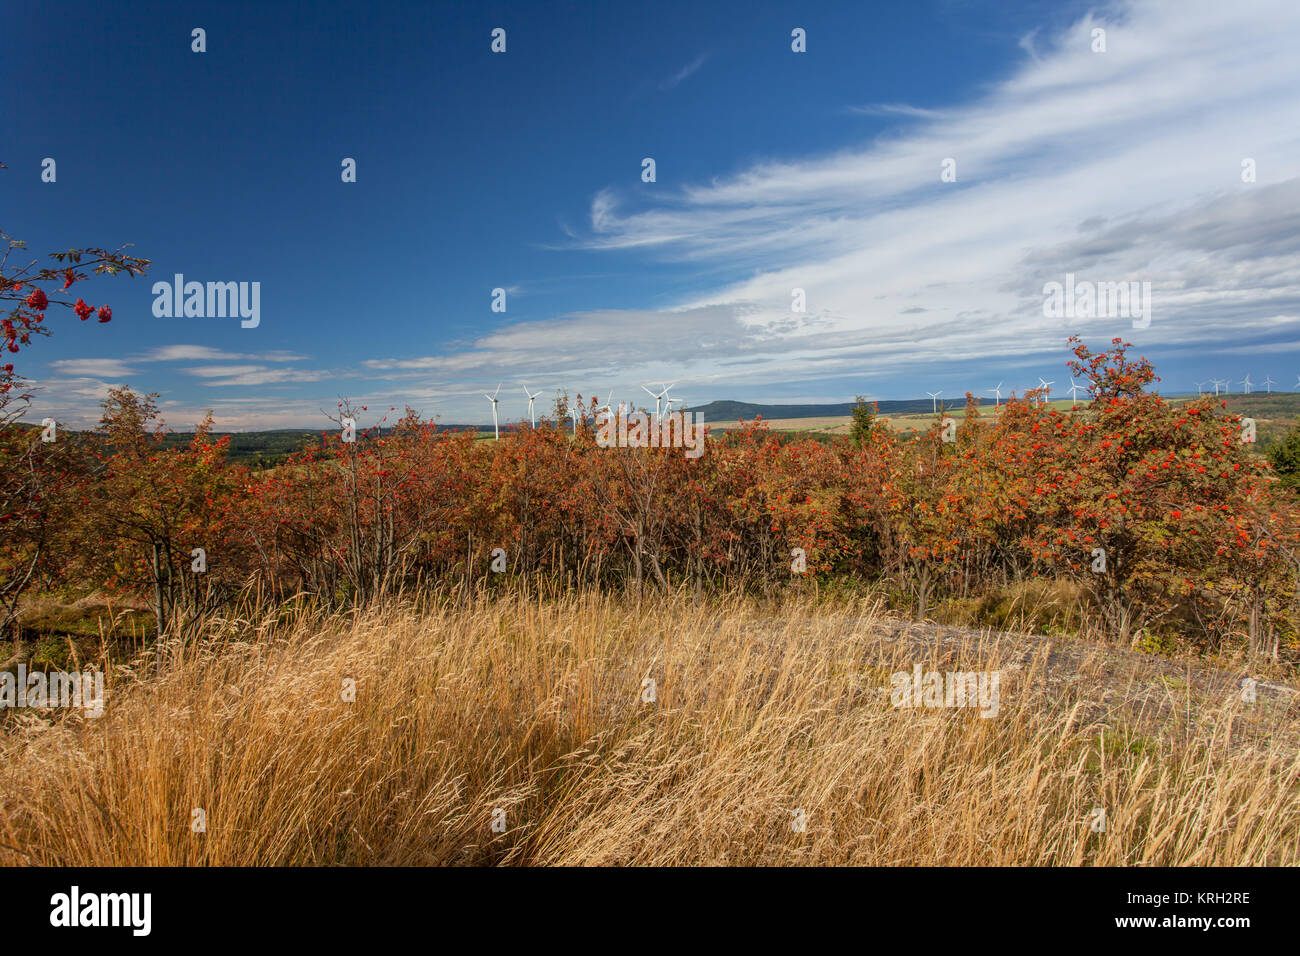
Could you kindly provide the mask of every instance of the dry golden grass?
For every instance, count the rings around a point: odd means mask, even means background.
[[[739,600],[645,602],[590,594],[545,601],[479,597],[467,607],[378,609],[325,619],[304,612],[278,622],[225,622],[201,643],[167,648],[167,661],[112,675],[104,717],[21,718],[0,740],[0,863],[131,865],[507,864],[1278,865],[1300,862],[1300,761],[1290,734],[1256,734],[1243,744],[1232,725],[1246,718],[1240,701],[1187,701],[1187,718],[1174,734],[1155,727],[1102,730],[1088,714],[1086,691],[1105,669],[1100,657],[1070,677],[1068,694],[1050,676],[1047,653],[1016,657],[992,637],[922,653],[870,608],[791,602],[778,612]],[[896,709],[890,703],[888,676],[920,662],[930,670],[1004,670],[999,714],[986,720],[972,710]],[[1093,806],[1106,809],[1108,829],[1094,834],[1087,823]],[[192,809],[206,810],[207,832],[191,832]],[[505,809],[506,833],[491,830],[493,808]],[[641,701],[644,678],[657,682],[656,702]],[[358,682],[355,702],[341,699],[347,677]],[[795,832],[793,810],[806,811],[806,831]]]

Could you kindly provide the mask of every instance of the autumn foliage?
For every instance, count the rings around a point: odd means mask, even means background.
[[[1096,353],[1077,342],[1071,368],[1092,382],[1094,400],[1064,411],[1028,398],[1007,402],[994,418],[969,401],[965,417],[908,441],[881,425],[835,444],[783,439],[759,422],[710,439],[705,456],[690,460],[678,449],[599,448],[591,425],[598,399],[588,398],[575,435],[564,420],[506,431],[498,442],[439,428],[410,410],[392,421],[393,409],[348,443],[336,427],[323,432],[320,444],[271,469],[251,470],[230,463],[205,423],[187,447],[165,447],[153,398],[119,389],[108,398],[99,435],[67,437],[82,453],[44,453],[25,467],[56,469],[49,497],[1,520],[60,530],[40,538],[44,579],[123,591],[153,607],[161,630],[172,620],[193,620],[248,586],[268,601],[305,594],[332,607],[358,603],[375,596],[437,586],[450,591],[523,579],[557,586],[646,589],[806,589],[852,580],[879,585],[923,615],[945,600],[995,592],[1034,579],[1071,582],[1088,617],[1111,635],[1128,639],[1146,627],[1211,647],[1237,639],[1254,650],[1294,650],[1298,516],[1294,493],[1280,484],[1243,436],[1243,425],[1212,396],[1174,404],[1149,391],[1155,373],[1118,341]],[[341,406],[338,415],[364,420],[370,411]],[[203,573],[192,570],[196,548],[207,557]]]

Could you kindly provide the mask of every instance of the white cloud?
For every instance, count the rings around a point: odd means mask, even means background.
[[[266,366],[256,365],[220,365],[216,366],[190,367],[183,370],[189,374],[203,378],[226,378],[266,370]]]
[[[203,379],[212,379],[203,384],[210,386],[251,386],[282,383],[300,383],[315,382],[335,377],[335,373],[325,370],[291,369],[275,369],[260,365],[219,365],[190,367],[183,369],[187,373]]]
[[[136,358],[140,361],[148,362],[159,361],[221,361],[254,360],[265,362],[290,362],[303,360],[307,357],[292,352],[278,351],[251,354],[226,352],[209,346],[176,344],[156,348]]]
[[[943,115],[942,111],[917,107],[906,104],[870,104],[862,106],[852,106],[848,108],[849,112],[873,116],[901,116],[915,118],[936,119]]]
[[[669,90],[674,88],[699,70],[708,59],[708,54],[701,54],[692,61],[664,80],[661,86],[661,90]]]
[[[53,371],[61,374],[99,378],[124,378],[136,374],[134,370],[128,366],[124,360],[107,358],[56,360],[48,364]]]

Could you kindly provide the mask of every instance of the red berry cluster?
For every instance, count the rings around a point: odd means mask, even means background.
[[[45,312],[51,304],[46,291],[34,287],[22,301],[21,305],[0,322],[0,346],[13,354],[19,352],[22,345],[29,344],[32,332],[44,334],[41,326],[45,317]],[[101,324],[112,321],[112,309],[106,305],[96,308],[79,298],[72,309],[83,322],[87,320],[95,314]],[[65,275],[65,288],[83,277],[70,270]],[[22,289],[25,283],[19,282],[9,282],[6,290],[16,292]]]

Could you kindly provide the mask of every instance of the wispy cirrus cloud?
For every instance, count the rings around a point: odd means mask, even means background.
[[[321,381],[338,376],[329,370],[272,368],[261,365],[250,364],[246,365],[222,365],[186,367],[183,371],[198,378],[208,380],[203,384],[214,387],[237,386],[255,386],[271,384],[306,383]]]
[[[137,357],[137,361],[148,362],[189,361],[224,361],[255,360],[265,362],[291,362],[305,360],[306,356],[286,351],[270,351],[259,353],[233,353],[207,346],[197,345],[176,344],[156,348]]]
[[[706,52],[701,54],[677,71],[666,78],[660,85],[660,89],[666,91],[676,88],[685,80],[700,70],[710,57]]]
[[[944,115],[943,111],[916,107],[911,105],[894,103],[896,104],[872,104],[846,107],[848,112],[872,116],[899,116],[913,118],[936,119]]]
[[[125,360],[109,358],[95,358],[91,359],[80,359],[58,360],[50,362],[49,367],[58,374],[76,377],[84,377],[122,379],[136,374],[135,370],[128,365]]]

